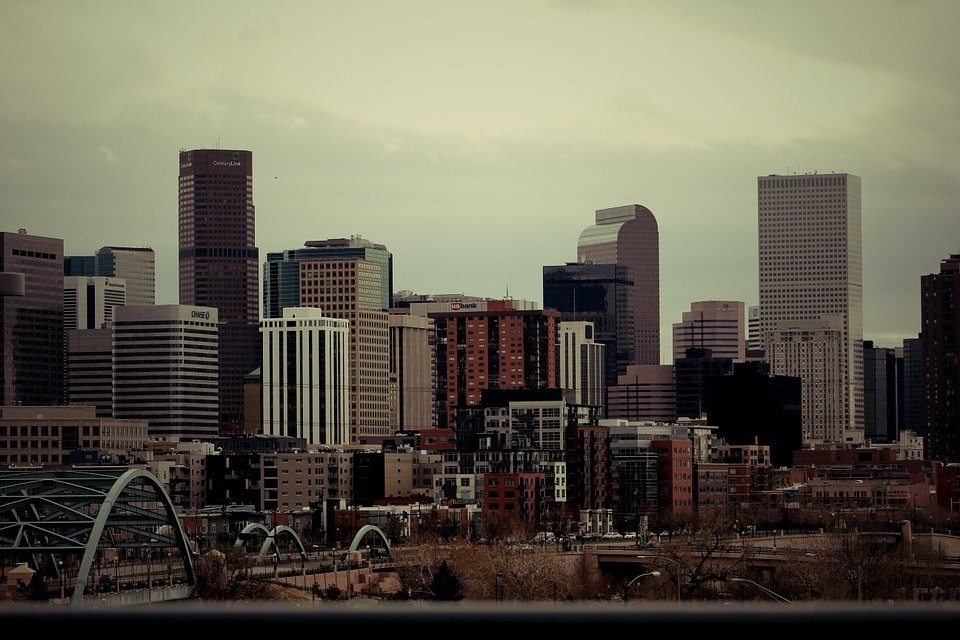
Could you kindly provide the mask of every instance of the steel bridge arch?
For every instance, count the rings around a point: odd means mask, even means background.
[[[389,541],[381,529],[374,525],[363,525],[354,537],[348,549],[349,552],[356,551],[359,547],[362,540],[366,535],[368,533],[375,533],[382,541],[388,553],[388,555],[391,554],[391,549]]]
[[[280,533],[289,533],[296,544],[300,551],[301,559],[305,559],[307,556],[305,547],[294,529],[286,525],[276,525],[273,530],[268,530],[266,526],[259,523],[249,523],[242,530],[238,536],[234,546],[239,547],[243,546],[244,536],[254,531],[261,531],[265,537],[256,560],[257,563],[262,562],[265,558],[270,547],[273,546],[273,554],[276,558],[280,559],[280,552],[276,540]]]
[[[70,602],[74,605],[83,604],[85,588],[98,551],[102,549],[146,549],[151,555],[154,549],[179,549],[188,585],[196,586],[196,578],[192,552],[173,504],[159,480],[149,471],[122,467],[75,467],[68,470],[0,470],[0,552],[29,555],[33,570],[47,570],[62,578],[58,557],[81,554],[81,558]]]

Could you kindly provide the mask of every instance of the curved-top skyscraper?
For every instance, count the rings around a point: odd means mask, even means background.
[[[650,210],[638,204],[596,210],[596,224],[586,228],[580,235],[577,248],[578,262],[601,264],[620,264],[626,266],[633,281],[635,311],[634,316],[636,343],[636,364],[660,364],[660,346],[659,245],[659,235],[656,219]]]

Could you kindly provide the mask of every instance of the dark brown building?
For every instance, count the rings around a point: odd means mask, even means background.
[[[255,242],[252,152],[239,150],[200,149],[179,152],[179,304],[214,307],[218,309],[220,357],[219,367],[220,433],[239,433],[243,431],[244,413],[243,377],[259,367],[261,356],[259,325],[259,254]]]
[[[921,330],[920,335],[924,405],[923,419],[924,459],[948,463],[960,462],[960,358],[960,254],[954,254],[940,262],[940,274],[930,274],[921,277]]]
[[[64,361],[63,276],[63,239],[28,235],[24,229],[19,232],[0,232],[0,272],[23,275],[24,295],[0,295],[0,326],[2,333],[0,340],[0,355],[2,370],[0,405],[20,405],[39,406],[63,404],[65,399]]]

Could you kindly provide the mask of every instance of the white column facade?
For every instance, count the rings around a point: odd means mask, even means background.
[[[289,307],[284,309],[282,319],[261,319],[262,347],[262,422],[265,435],[297,437],[305,439],[308,445],[347,445],[350,439],[349,348],[349,320],[325,317],[319,308]]]

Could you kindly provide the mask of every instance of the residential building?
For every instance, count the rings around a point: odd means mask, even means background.
[[[504,300],[498,306],[488,302],[488,311],[459,311],[428,314],[435,322],[437,349],[437,427],[454,427],[457,409],[481,405],[481,393],[487,389],[538,389],[557,388],[557,329],[559,313],[553,310],[519,310],[512,308],[510,300]]]
[[[211,149],[180,150],[179,159],[179,301],[181,305],[216,308],[219,321],[219,428],[224,433],[242,433],[244,419],[243,377],[260,366],[261,350],[259,328],[259,252],[255,242],[255,212],[253,196],[253,169],[252,152],[243,150]]]
[[[960,254],[953,254],[948,258],[941,260],[939,273],[921,276],[921,321],[920,342],[923,361],[922,367],[924,386],[924,426],[925,458],[945,463],[960,462],[960,370],[957,363],[960,350]]]

